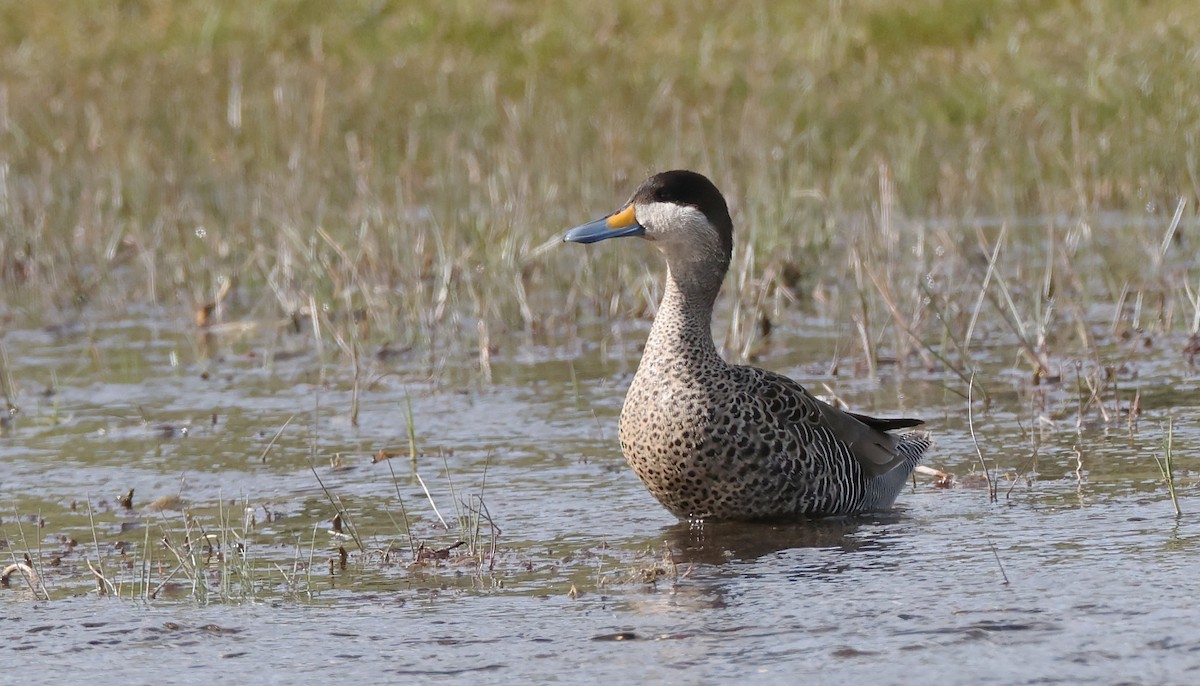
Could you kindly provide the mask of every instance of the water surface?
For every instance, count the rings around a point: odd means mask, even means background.
[[[6,635],[0,667],[11,674],[49,663],[79,670],[97,683],[162,680],[196,683],[247,670],[270,681],[428,678],[581,682],[660,679],[693,684],[740,678],[764,682],[1189,683],[1200,666],[1200,633],[1190,618],[1197,591],[1197,489],[1187,448],[1195,440],[1196,384],[1169,340],[1145,352],[1120,352],[1126,368],[1103,413],[1081,404],[1078,379],[1033,387],[1015,371],[1002,336],[976,353],[988,369],[990,407],[975,403],[969,419],[959,382],[941,370],[882,368],[877,376],[827,374],[838,344],[849,334],[819,320],[796,320],[760,348],[757,361],[874,414],[918,414],[928,419],[938,441],[928,463],[960,477],[951,489],[919,476],[888,514],[796,524],[724,525],[679,523],[657,505],[624,464],[615,443],[616,415],[637,358],[637,326],[615,344],[578,343],[573,350],[516,342],[493,355],[491,383],[482,381],[470,351],[400,353],[371,359],[361,378],[355,427],[353,371],[301,334],[266,324],[246,334],[207,336],[153,309],[107,319],[48,324],[28,315],[3,333],[14,414],[0,436],[3,553],[6,566],[30,555],[49,599],[14,575],[1,594]],[[1162,455],[1167,417],[1173,417],[1181,517],[1177,519],[1153,456]],[[999,488],[994,503],[982,478],[977,446]],[[1142,412],[1132,419],[1119,413],[1138,393]],[[338,534],[332,520],[339,507],[346,512]]]

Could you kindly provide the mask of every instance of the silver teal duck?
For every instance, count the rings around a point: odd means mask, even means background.
[[[888,509],[931,443],[924,431],[901,431],[924,424],[918,419],[879,419],[833,408],[784,375],[749,366],[731,365],[718,353],[710,330],[713,306],[732,258],[732,222],[725,199],[709,179],[692,171],[676,170],[656,174],[640,185],[620,211],[564,233],[564,242],[591,243],[617,237],[638,236],[650,241],[666,258],[667,274],[664,294],[619,419],[619,439],[623,455],[653,496],[675,515],[686,519],[755,520],[853,514]]]

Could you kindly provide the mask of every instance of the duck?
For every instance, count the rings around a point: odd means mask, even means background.
[[[729,364],[718,351],[711,332],[713,309],[733,255],[733,222],[724,196],[704,174],[681,169],[655,174],[642,183],[616,212],[565,231],[562,242],[588,244],[615,238],[638,237],[652,244],[665,258],[667,281],[637,368],[623,403],[617,433],[624,458],[654,498],[678,518],[686,520],[738,521],[798,519],[888,511],[932,442],[922,420],[909,418],[877,418],[836,408],[784,375],[752,366]]]

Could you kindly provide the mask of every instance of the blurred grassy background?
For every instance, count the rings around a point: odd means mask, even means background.
[[[582,258],[580,252],[538,251],[563,228],[612,210],[648,173],[677,166],[709,173],[730,198],[748,255],[816,266],[845,229],[844,217],[888,212],[922,218],[1090,217],[1102,211],[1171,213],[1178,198],[1200,196],[1195,145],[1200,123],[1200,5],[1195,2],[896,0],[798,3],[624,0],[590,4],[467,0],[432,2],[266,2],[145,0],[70,5],[2,0],[0,12],[0,271],[6,301],[69,309],[98,302],[240,309],[238,316],[284,316],[315,307],[362,315],[404,341],[424,340],[450,322],[449,338],[484,336],[488,327],[539,329],[553,316],[572,317],[584,300],[627,312],[629,299],[653,301],[644,258]]]

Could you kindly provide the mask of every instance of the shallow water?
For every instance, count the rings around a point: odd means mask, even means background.
[[[839,342],[850,335],[817,320],[799,320],[777,332],[756,361],[875,414],[916,414],[928,419],[938,441],[927,463],[961,477],[952,489],[920,476],[890,514],[787,525],[693,525],[677,522],[656,504],[624,465],[615,442],[615,421],[642,333],[636,326],[615,343],[598,330],[561,349],[528,342],[505,345],[492,357],[492,383],[479,382],[472,351],[396,354],[364,365],[356,426],[352,425],[353,372],[305,335],[270,326],[207,337],[161,311],[138,311],[121,318],[52,325],[24,315],[0,337],[17,414],[0,426],[0,553],[6,566],[29,552],[50,600],[15,576],[0,593],[7,639],[0,651],[0,670],[9,673],[47,663],[81,670],[97,683],[144,681],[200,682],[251,669],[268,681],[425,678],[583,682],[661,679],[695,684],[742,677],[757,681],[1053,683],[1191,683],[1200,667],[1200,632],[1191,620],[1200,550],[1195,515],[1200,503],[1190,454],[1200,393],[1173,340],[1122,350],[1119,391],[1106,401],[1111,421],[1081,404],[1072,360],[1063,361],[1064,383],[1031,387],[1011,365],[1011,343],[997,333],[977,355],[988,367],[990,408],[976,404],[969,420],[959,382],[943,372],[884,368],[877,379],[826,374]],[[1156,465],[1171,415],[1182,518],[1177,519]],[[996,503],[980,481],[977,443],[1000,488]],[[1133,424],[1118,415],[1138,391],[1143,412]],[[335,500],[348,512],[340,535],[330,532]],[[427,549],[417,561],[404,523]],[[440,560],[423,558],[462,540]],[[408,407],[417,457],[410,458]],[[89,562],[105,577],[103,596]],[[373,463],[381,449],[397,456]],[[132,488],[131,508],[118,502]]]

